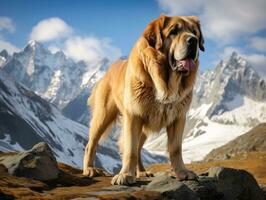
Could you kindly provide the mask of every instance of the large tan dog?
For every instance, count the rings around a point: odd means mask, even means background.
[[[128,59],[129,60],[119,61],[111,66],[104,77],[96,84],[88,101],[92,111],[92,118],[90,124],[89,142],[85,150],[83,174],[92,177],[100,174],[101,170],[93,167],[93,161],[95,157],[97,144],[102,135],[109,130],[113,122],[121,115],[123,129],[121,137],[122,168],[119,174],[112,179],[112,184],[122,185],[135,183],[135,176],[147,175],[141,161],[141,149],[149,133],[160,131],[164,127],[166,128],[168,137],[168,149],[172,168],[176,175],[180,180],[185,179],[193,179],[197,177],[193,172],[186,169],[182,157],[182,136],[187,112],[189,108],[192,98],[192,92],[198,67],[198,49],[204,51],[203,40],[198,17],[193,16],[183,17],[169,17],[162,14],[160,17],[148,25],[144,32],[133,48]]]

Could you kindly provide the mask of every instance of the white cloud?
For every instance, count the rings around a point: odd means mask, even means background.
[[[203,26],[204,36],[215,41],[221,45],[226,44],[233,42],[243,35],[247,34],[247,35],[255,33],[258,31],[266,28],[266,14],[265,16],[266,0],[252,0],[254,1],[246,0],[204,0],[158,0],[160,6],[165,10],[171,15],[199,15]]]
[[[201,0],[158,0],[159,5],[160,7],[171,15],[184,15],[193,14],[197,14],[200,12],[198,11],[202,9],[203,1]]]
[[[218,55],[219,59],[223,60],[227,60],[232,54],[233,52],[237,52],[239,54],[243,55],[242,50],[240,48],[229,46],[228,46],[224,48],[222,52]]]
[[[70,26],[62,20],[58,18],[51,18],[40,21],[33,29],[31,34],[30,38],[34,40],[45,42],[49,45],[48,48],[53,54],[61,49],[68,57],[69,57],[75,60],[75,61],[84,60],[92,64],[99,62],[101,59],[106,58],[110,61],[113,61],[117,59],[121,56],[121,52],[119,48],[115,47],[109,38],[100,39],[92,36],[81,36],[76,33],[75,29]]]
[[[2,30],[6,30],[11,33],[14,33],[15,31],[15,26],[13,22],[10,18],[1,16],[0,19],[0,31]]]
[[[261,75],[263,75],[265,79],[266,77],[266,56],[262,54],[253,54],[249,55],[244,55],[245,58],[246,56],[246,58],[257,71],[258,72],[263,74]]]
[[[50,41],[55,39],[64,38],[68,36],[72,33],[72,28],[65,22],[61,19],[56,17],[52,18],[51,18],[40,21],[36,26],[34,26],[30,35],[30,39],[40,41]]]
[[[250,42],[250,46],[254,49],[261,52],[266,52],[266,37],[255,37],[251,38]]]
[[[9,54],[14,54],[12,53],[16,52],[20,51],[20,49],[14,45],[9,42],[8,42],[4,40],[0,40],[0,50],[1,52],[4,48],[5,49],[7,50]]]
[[[121,50],[113,46],[110,39],[99,39],[95,37],[86,37],[74,36],[76,37],[71,37],[66,41],[65,46],[65,51],[68,56],[76,60],[84,60],[90,63],[94,63],[102,59],[103,58],[107,58],[111,61],[113,61],[117,59],[121,56]]]

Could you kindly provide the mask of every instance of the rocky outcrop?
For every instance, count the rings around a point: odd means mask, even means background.
[[[40,180],[44,181],[58,178],[58,174],[59,172],[56,160],[49,146],[46,143],[42,142],[37,144],[30,150],[25,152],[8,154],[0,157],[0,164],[4,165],[7,169],[10,174],[15,176],[24,177]]]
[[[150,200],[157,199],[170,200],[174,199],[185,200],[233,200],[237,199],[242,200],[264,200],[265,196],[255,180],[251,174],[244,170],[240,170],[220,167],[210,168],[206,173],[200,174],[198,180],[179,181],[168,172],[164,170],[156,173],[154,177],[144,177],[138,178],[136,184],[129,186],[112,186],[111,181],[112,177],[110,176],[89,178],[82,175],[81,170],[62,164],[57,164],[48,145],[44,143],[39,143],[33,147],[30,151],[19,153],[0,153],[0,199],[74,199],[78,200],[99,199],[103,200],[118,199],[127,199]]]
[[[209,170],[207,174],[208,174],[208,177],[212,177],[215,178],[216,182],[216,186],[217,192],[222,193],[224,199],[234,199],[249,200],[254,199],[259,200],[263,200],[266,198],[263,193],[263,192],[252,175],[246,171],[244,170],[240,170],[229,168],[218,167],[214,167]]]
[[[226,144],[220,147],[213,150],[208,154],[206,156],[203,160],[207,162],[215,160],[225,160],[240,154],[244,154],[250,152],[266,152],[266,123],[262,123],[249,131]]]

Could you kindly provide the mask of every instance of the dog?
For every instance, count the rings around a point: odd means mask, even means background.
[[[102,79],[95,85],[89,98],[88,103],[91,108],[92,114],[92,118],[90,122],[89,141],[85,149],[84,159],[83,174],[90,177],[96,176],[102,174],[102,170],[93,166],[97,145],[102,135],[108,132],[118,117],[121,118],[122,130],[120,138],[120,148],[122,159],[122,167],[120,173],[113,177],[111,183],[114,185],[128,185],[133,184],[138,176],[149,176],[151,174],[145,170],[141,160],[141,150],[148,135],[155,132],[159,132],[162,128],[166,128],[168,139],[168,145],[169,157],[172,169],[179,180],[190,179],[197,179],[196,174],[185,167],[182,157],[182,137],[186,119],[186,114],[189,108],[192,98],[192,92],[199,64],[199,49],[204,51],[204,41],[200,25],[199,18],[195,16],[172,16],[161,15],[148,25],[134,46],[127,60],[120,60],[112,64]]]

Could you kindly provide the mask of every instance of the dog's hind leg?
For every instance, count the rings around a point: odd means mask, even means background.
[[[147,172],[144,166],[143,165],[141,157],[141,151],[144,144],[147,138],[148,137],[144,134],[146,133],[142,133],[142,135],[141,135],[138,147],[138,153],[137,168],[137,177],[151,177],[154,175],[150,172],[148,170]]]
[[[114,185],[128,185],[133,184],[136,180],[136,169],[138,153],[138,148],[139,140],[141,135],[142,127],[142,119],[137,116],[132,115],[126,111],[123,114],[123,130],[122,135],[123,133],[122,163],[122,168],[120,172],[120,173],[113,177],[112,181],[110,182]]]
[[[83,174],[90,177],[102,175],[106,175],[101,169],[93,167],[93,163],[96,153],[96,148],[99,141],[101,137],[110,127],[117,117],[118,111],[114,101],[108,92],[109,90],[103,89],[104,86],[98,85],[96,89],[92,95],[92,103],[93,101],[92,109],[93,113],[92,114],[92,118],[90,123],[89,140],[88,144],[86,145],[84,157],[83,170]]]

